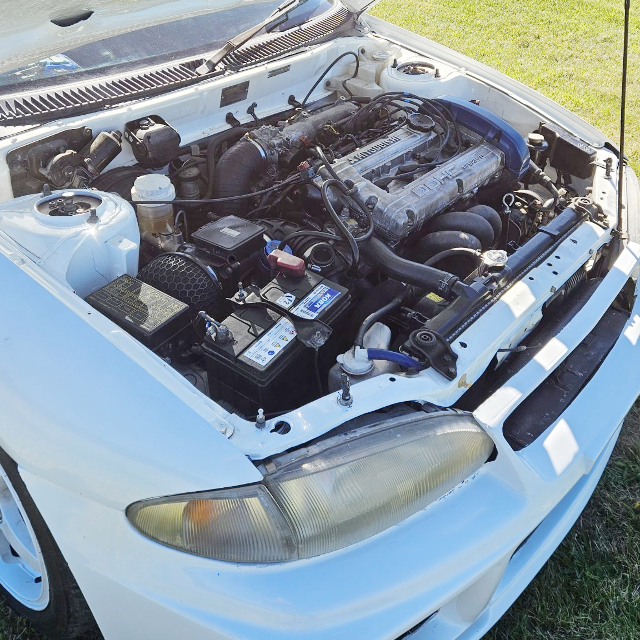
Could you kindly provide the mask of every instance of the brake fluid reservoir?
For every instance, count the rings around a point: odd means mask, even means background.
[[[119,196],[91,190],[69,190],[54,192],[46,196],[36,194],[25,196],[0,204],[0,232],[9,237],[23,254],[57,279],[71,288],[79,295],[84,297],[125,273],[133,276],[137,275],[139,246],[139,232],[135,214],[131,205]]]
[[[173,204],[137,204],[136,207],[140,229],[143,233],[169,235],[173,233]],[[137,178],[131,192],[133,202],[150,201],[171,201],[175,199],[175,188],[167,176],[159,174],[147,174]]]
[[[383,49],[360,47],[358,55],[357,75],[355,62],[349,65],[347,75],[333,76],[328,78],[325,82],[325,88],[335,90],[344,93],[348,92],[359,97],[373,98],[384,92],[379,83],[380,76],[383,70],[392,64],[395,56],[399,54],[399,49],[395,47]]]

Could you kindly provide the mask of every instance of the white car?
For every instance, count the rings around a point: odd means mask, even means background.
[[[627,412],[640,392],[640,321],[636,292],[640,247],[636,242],[640,192],[635,175],[606,136],[543,96],[462,55],[366,14],[364,0],[290,0],[286,3],[146,0],[44,3],[28,0],[6,7],[0,25],[0,407],[0,585],[7,602],[51,638],[74,638],[96,623],[106,640],[395,640],[478,639],[501,617],[556,549],[596,488]]]

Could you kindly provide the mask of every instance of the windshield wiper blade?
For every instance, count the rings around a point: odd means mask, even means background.
[[[230,40],[210,58],[196,69],[197,75],[205,75],[213,71],[219,62],[226,56],[236,50],[252,38],[264,28],[278,18],[300,4],[302,0],[287,0],[277,8],[266,19]]]

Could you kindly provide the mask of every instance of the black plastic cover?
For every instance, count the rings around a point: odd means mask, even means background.
[[[155,350],[190,325],[189,309],[188,305],[131,276],[123,275],[86,297],[88,303],[121,327],[149,348]]]
[[[536,440],[570,405],[600,366],[619,337],[629,317],[629,312],[610,307],[595,327],[555,371],[529,396],[522,402],[506,420],[503,427],[505,438],[515,450],[520,450]]]
[[[584,179],[590,178],[593,170],[592,164],[596,158],[596,149],[556,125],[549,123],[542,123],[539,132],[541,133],[549,145],[548,155],[550,166],[559,171],[564,172],[579,178]]]
[[[265,229],[254,223],[236,216],[227,216],[202,227],[192,234],[192,239],[197,247],[204,250],[211,255],[228,263],[240,262],[261,250],[264,245],[263,234]]]
[[[131,145],[134,156],[141,165],[147,167],[161,167],[167,164],[178,156],[181,139],[177,131],[158,115],[151,115],[125,124],[124,135],[126,141]]]

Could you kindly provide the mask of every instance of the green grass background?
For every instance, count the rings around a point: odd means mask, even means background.
[[[376,15],[467,54],[531,86],[583,117],[617,141],[619,133],[619,97],[622,43],[623,0],[580,0],[572,2],[519,0],[481,0],[473,3],[462,0],[385,0],[372,11]],[[586,510],[555,554],[525,592],[484,640],[640,640],[640,406],[636,406],[629,414],[611,462]],[[626,151],[637,172],[640,167],[640,7],[633,5],[630,44]],[[0,609],[0,640],[39,640],[39,636],[6,609]],[[603,400],[615,404],[615,397]]]

